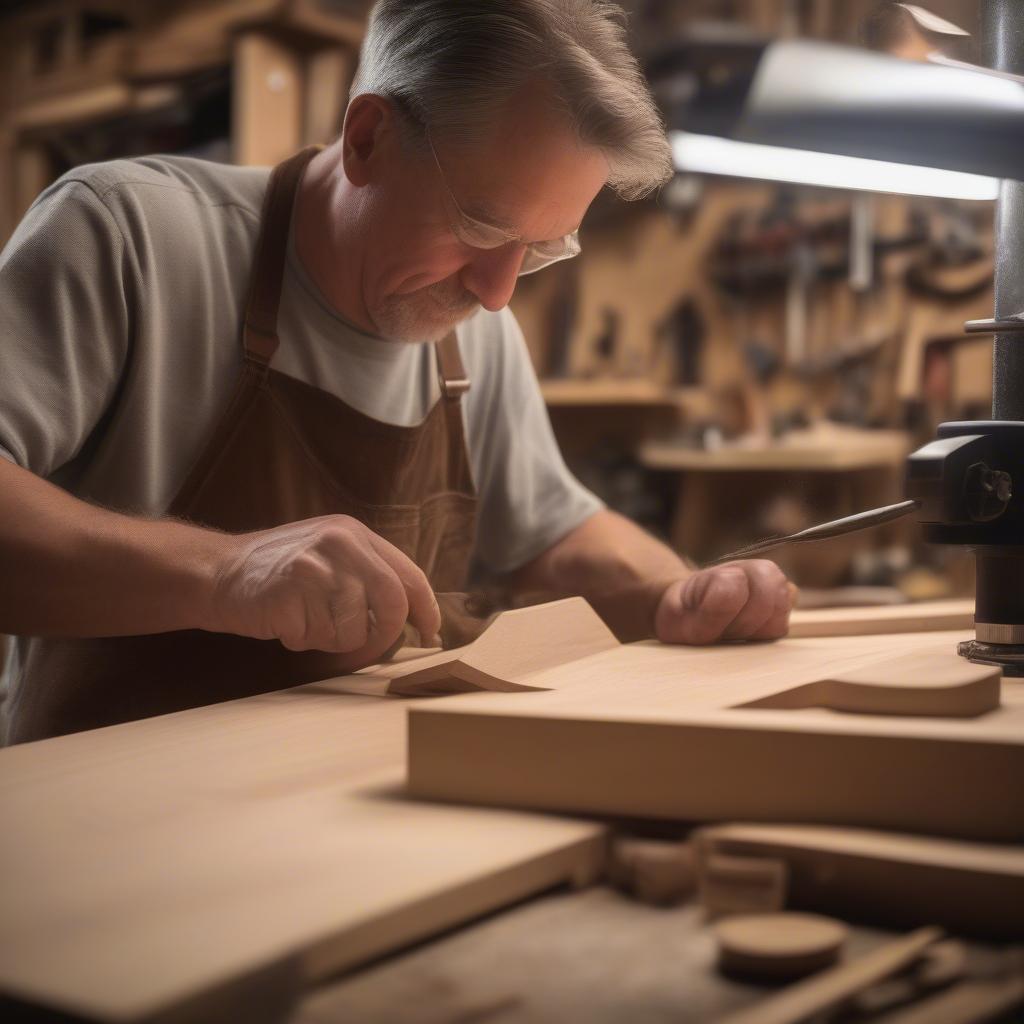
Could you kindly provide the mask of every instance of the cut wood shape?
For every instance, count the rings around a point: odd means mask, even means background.
[[[355,676],[366,690],[401,696],[436,696],[477,691],[513,692],[546,689],[528,682],[535,675],[620,646],[618,641],[591,606],[583,598],[571,598],[550,603],[502,612],[476,640],[463,647],[364,670]]]
[[[719,946],[719,969],[725,974],[747,980],[780,981],[803,977],[836,963],[848,935],[848,928],[840,921],[814,914],[783,912],[777,913],[732,916],[716,924],[713,929]]]
[[[898,656],[858,669],[851,669],[743,704],[736,707],[788,710],[817,707],[850,713],[942,717],[975,717],[996,709],[1000,705],[1001,673],[998,667],[973,664],[951,652],[926,654],[917,653]]]
[[[541,692],[465,694],[409,707],[408,781],[413,794],[427,798],[552,811],[696,821],[748,820],[841,825],[988,841],[1024,840],[1024,684],[1004,681],[999,704],[994,699],[996,675],[966,663],[954,653],[962,633],[918,633],[782,640],[772,644],[737,644],[703,648],[674,647],[650,642],[621,645],[529,675],[525,680]],[[807,704],[807,694],[831,689],[843,713]],[[925,691],[891,686],[894,671]]]

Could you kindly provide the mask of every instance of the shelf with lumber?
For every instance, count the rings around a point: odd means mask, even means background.
[[[86,153],[96,160],[128,155],[110,143],[110,124],[129,132],[132,125],[162,124],[207,101],[211,82],[221,75],[230,86],[232,108],[224,139],[235,164],[272,165],[307,143],[328,142],[338,130],[365,25],[366,2],[325,4],[319,0],[195,0],[172,5],[149,5],[137,0],[45,0],[1,19],[0,58],[4,88],[0,97],[0,183],[7,182],[8,201],[0,205],[0,241],[10,233],[30,202],[62,172],[60,153]]]
[[[851,471],[881,467],[900,467],[911,449],[911,439],[903,431],[862,429],[830,423],[820,423],[811,428],[792,432],[778,439],[748,438],[726,443],[715,449],[701,449],[664,441],[645,443],[640,450],[640,460],[647,468],[660,470],[737,471]]]
[[[637,407],[670,408],[678,406],[680,402],[680,390],[666,387],[646,378],[603,378],[589,379],[567,378],[549,378],[541,380],[541,392],[548,407]]]

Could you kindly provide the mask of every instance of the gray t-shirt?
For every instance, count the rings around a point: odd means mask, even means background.
[[[165,513],[230,396],[241,366],[240,322],[269,171],[174,157],[152,157],[79,167],[41,194],[0,256],[0,454],[86,499],[118,509],[153,515]],[[501,574],[523,565],[598,510],[601,503],[568,472],[558,450],[521,333],[510,310],[480,311],[457,329],[459,344],[473,386],[463,402],[470,463],[480,498],[480,527],[474,559],[484,570]],[[309,277],[290,244],[279,321],[281,344],[272,367],[328,392],[378,420],[410,426],[421,421],[438,397],[434,347],[390,342],[366,335],[338,316]]]

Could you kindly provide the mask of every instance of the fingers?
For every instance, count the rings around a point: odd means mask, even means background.
[[[725,639],[776,639],[786,633],[795,590],[775,564],[765,560],[752,560],[733,563],[698,572],[670,586],[663,595],[656,614],[655,633],[664,642],[704,645]]]
[[[776,638],[785,632],[784,624],[788,619],[789,592],[787,579],[775,563],[762,559],[737,563],[745,574],[749,585],[749,594],[746,603],[723,633],[723,639]]]
[[[798,589],[792,582],[786,581],[785,588],[777,593],[773,614],[761,628],[748,637],[753,640],[773,640],[785,636],[789,630],[790,613],[795,605]]]
[[[435,595],[425,574],[412,560],[396,547],[368,529],[368,539],[374,550],[390,567],[403,586],[406,598],[408,619],[424,639],[434,637],[441,629],[441,612]]]
[[[351,567],[359,584],[361,601],[353,598],[345,587],[339,587],[332,594],[329,603],[333,606],[332,615],[337,645],[335,649],[344,653],[359,652],[371,656],[381,653],[389,647],[401,633],[408,617],[409,605],[402,581],[392,567],[370,546],[356,548],[350,553]]]
[[[746,605],[750,594],[750,585],[746,574],[739,565],[728,565],[720,568],[696,573],[684,582],[681,597],[684,642],[698,645],[711,643],[721,638]]]

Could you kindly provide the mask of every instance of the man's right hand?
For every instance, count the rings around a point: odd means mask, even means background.
[[[298,522],[263,531],[227,537],[227,555],[216,574],[213,607],[213,630],[261,639],[277,639],[291,651],[314,650],[351,654],[354,660],[370,663],[391,648],[408,620],[427,642],[438,634],[441,623],[440,611],[428,580],[418,566],[401,551],[350,516],[332,515]]]

